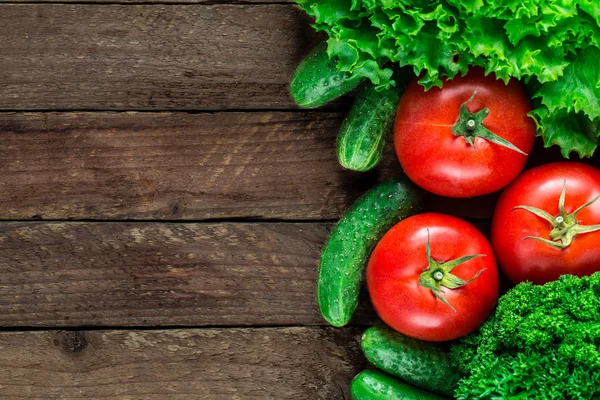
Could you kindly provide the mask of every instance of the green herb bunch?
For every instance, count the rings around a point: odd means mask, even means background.
[[[547,146],[558,145],[566,158],[574,151],[581,157],[590,157],[600,142],[600,2],[595,0],[295,0],[314,20],[314,29],[328,33],[328,55],[338,61],[337,69],[370,79],[379,89],[394,84],[388,62],[412,66],[426,89],[442,85],[442,77],[452,78],[459,73],[466,74],[469,66],[479,66],[506,82],[512,77],[524,81],[535,102],[535,108],[530,115],[537,123],[538,131]]]
[[[524,283],[518,285],[500,298],[496,312],[478,331],[461,339],[461,343],[453,346],[451,352],[452,363],[467,377],[460,381],[456,393],[458,399],[482,399],[486,398],[519,399],[600,399],[600,272],[588,277],[563,276],[559,280],[540,286]]]

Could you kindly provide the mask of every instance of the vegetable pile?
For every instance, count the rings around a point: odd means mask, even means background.
[[[506,188],[497,205],[493,218],[491,243],[470,223],[452,216],[428,212],[413,215],[421,210],[421,197],[410,181],[398,178],[378,184],[360,199],[334,228],[322,254],[317,287],[320,310],[327,321],[336,326],[343,326],[349,322],[357,305],[359,289],[364,268],[369,293],[376,312],[386,325],[371,327],[363,334],[361,345],[364,355],[376,367],[385,372],[365,371],[357,376],[351,386],[352,399],[439,399],[449,395],[459,399],[600,399],[600,170],[581,163],[558,161],[529,169]],[[498,299],[498,273],[495,258],[500,261],[501,270],[517,285]]]
[[[389,64],[412,67],[425,89],[441,85],[444,77],[451,79],[460,73],[464,75],[471,68],[477,66],[485,68],[486,75],[492,73],[506,83],[512,78],[523,80],[537,105],[530,115],[537,121],[538,131],[547,146],[558,145],[566,158],[573,151],[581,157],[590,157],[600,142],[600,4],[595,0],[490,0],[397,0],[297,0],[298,4],[315,19],[314,29],[328,33],[327,53],[339,71],[346,72],[355,79],[362,77],[368,79],[379,89],[396,84]]]
[[[304,59],[292,77],[290,93],[300,107],[317,108],[359,87],[358,95],[342,126],[337,141],[337,159],[346,170],[368,171],[382,160],[387,139],[393,135],[395,153],[406,176],[377,184],[349,209],[332,231],[322,253],[317,282],[317,301],[324,319],[338,328],[349,323],[357,306],[363,275],[374,309],[385,325],[371,327],[363,334],[361,345],[364,355],[377,370],[362,371],[349,387],[353,400],[440,399],[453,396],[459,399],[600,399],[600,169],[578,162],[552,162],[524,171],[537,134],[547,146],[558,145],[565,159],[573,152],[589,158],[600,143],[600,3],[595,0],[296,0],[314,19],[314,28],[330,35]],[[470,198],[502,190],[492,218],[491,241],[470,223],[450,215],[428,212],[421,201],[428,192],[447,197]],[[504,277],[516,285],[500,298],[500,283]]]

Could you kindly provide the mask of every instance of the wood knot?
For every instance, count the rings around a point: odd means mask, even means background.
[[[79,353],[85,349],[88,345],[88,340],[86,336],[83,332],[79,331],[65,331],[58,334],[54,341],[54,345],[59,345],[64,352],[71,354],[75,354]]]

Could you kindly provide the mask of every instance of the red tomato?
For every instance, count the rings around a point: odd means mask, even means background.
[[[443,196],[464,198],[487,194],[501,189],[510,183],[522,170],[528,157],[517,151],[489,141],[481,137],[469,138],[472,131],[466,126],[470,119],[474,121],[474,132],[481,133],[487,130],[511,143],[523,152],[529,154],[533,146],[535,137],[535,122],[526,115],[531,109],[531,104],[526,94],[517,81],[511,80],[507,86],[492,75],[485,77],[482,69],[472,69],[466,77],[457,76],[453,80],[444,82],[443,89],[435,88],[425,91],[415,78],[402,97],[395,120],[394,139],[396,153],[405,172],[412,181],[428,191]],[[461,114],[461,105],[466,104],[466,113]],[[453,133],[455,129],[466,136],[458,136]],[[489,109],[489,115],[485,116],[485,108]],[[473,140],[473,146],[469,145],[468,140]]]
[[[474,226],[463,220],[448,215],[433,213],[423,213],[403,220],[386,233],[374,250],[368,263],[366,275],[368,289],[374,308],[383,321],[394,329],[408,336],[426,341],[445,341],[454,339],[474,331],[483,323],[492,311],[498,298],[499,284],[498,273],[492,249],[488,241]],[[426,256],[429,236],[430,259]],[[467,260],[462,257],[480,255]],[[451,264],[458,264],[453,269]]]
[[[600,229],[600,212],[600,200],[585,206],[589,202],[600,196],[600,171],[588,165],[572,162],[561,162],[540,166],[527,171],[514,181],[502,194],[497,204],[492,223],[492,244],[501,267],[508,277],[514,282],[530,281],[537,284],[542,284],[556,279],[563,274],[571,274],[579,276],[588,275],[600,270]],[[559,211],[559,203],[563,190],[565,194],[564,201],[564,212]],[[514,208],[520,206],[534,207],[532,209]],[[576,209],[586,206],[574,215]],[[542,213],[534,213],[535,209],[542,210]]]

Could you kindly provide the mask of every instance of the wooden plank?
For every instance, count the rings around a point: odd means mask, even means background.
[[[0,113],[0,220],[48,219],[57,220],[96,219],[105,220],[195,220],[233,218],[257,218],[302,220],[321,219],[338,219],[353,202],[376,182],[403,173],[391,146],[380,167],[368,173],[357,173],[344,170],[338,164],[335,153],[335,139],[345,113],[297,112],[259,112],[245,113]],[[490,217],[494,199],[451,200],[430,196],[428,209],[473,218]]]
[[[239,399],[312,399],[335,400],[349,399],[348,388],[351,378],[367,365],[358,347],[359,330],[353,329],[295,328],[271,328],[267,329],[205,329],[140,331],[8,332],[0,334],[0,347],[2,351],[0,374],[0,397],[8,399],[87,399],[169,400],[198,399],[206,400]]]
[[[331,225],[326,223],[196,224],[134,223],[0,223],[0,327],[155,326],[327,325],[320,316],[316,304],[315,285],[318,260]],[[377,321],[364,290],[360,308],[352,324],[368,324]]]
[[[288,94],[288,79],[302,57],[320,38],[310,29],[308,17],[293,4],[229,5],[137,5],[1,4],[0,13],[0,110],[89,110],[238,109],[295,108]]]
[[[334,151],[335,133],[339,128],[341,115],[326,113],[234,113],[172,114],[134,113],[0,114],[0,219],[29,219],[33,217],[47,219],[167,219],[196,220],[210,218],[283,218],[302,219],[335,217],[366,185],[347,192],[341,186],[352,187],[357,180],[346,176],[336,164]]]

